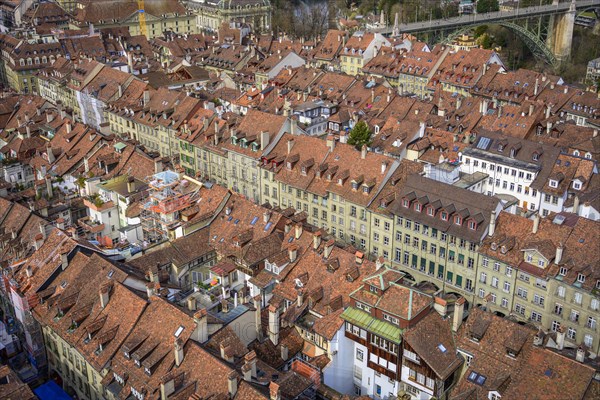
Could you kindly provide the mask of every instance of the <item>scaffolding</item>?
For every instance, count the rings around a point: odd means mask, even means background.
[[[145,240],[151,243],[161,242],[169,239],[169,232],[174,230],[181,223],[181,211],[190,207],[198,200],[200,187],[188,179],[180,178],[178,173],[171,171],[163,171],[153,175],[146,179],[149,185],[147,195],[142,201],[141,222]]]

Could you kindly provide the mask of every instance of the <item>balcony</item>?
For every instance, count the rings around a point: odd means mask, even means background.
[[[89,217],[80,218],[78,221],[78,225],[82,228],[87,232],[92,233],[99,233],[103,231],[105,227],[105,224],[93,220],[88,216]]]
[[[96,195],[97,196],[92,196],[84,198],[84,204],[85,206],[98,212],[102,212],[110,209],[114,207],[114,203],[111,201],[103,201],[100,197]]]

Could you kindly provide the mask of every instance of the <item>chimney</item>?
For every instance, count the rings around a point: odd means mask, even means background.
[[[287,361],[289,357],[289,350],[287,346],[287,345],[282,344],[280,348],[281,354],[281,358],[285,361]]]
[[[264,223],[266,223],[270,220],[271,214],[269,211],[265,211],[263,214],[263,219]]]
[[[289,260],[291,263],[295,262],[297,258],[298,246],[294,244],[288,248]]]
[[[32,275],[32,267],[29,265],[27,265],[26,269],[26,273],[27,277],[31,277]]]
[[[488,236],[493,236],[495,231],[496,219],[496,212],[495,210],[491,212],[491,214],[490,221],[488,231]]]
[[[304,293],[302,289],[298,289],[297,292],[297,307],[301,307],[303,305]]]
[[[318,231],[313,234],[313,249],[316,250],[318,249],[321,243],[321,239],[322,233],[319,231]]]
[[[62,269],[65,270],[69,263],[68,257],[68,253],[62,253],[61,255],[61,259]]]
[[[103,285],[100,289],[100,302],[101,308],[105,309],[107,305],[109,300],[109,289],[110,289],[109,285]]]
[[[255,325],[257,336],[258,341],[261,342],[262,340],[262,328],[261,307],[261,297],[262,296],[258,295],[253,298],[253,303],[255,310]]]
[[[150,282],[146,285],[147,295],[148,299],[155,295],[155,284],[154,282]]]
[[[529,110],[528,115],[531,116],[533,115],[534,109],[534,105],[532,104],[529,105]]]
[[[482,105],[482,114],[485,115],[487,114],[489,102],[487,99],[484,99]]]
[[[270,137],[269,132],[261,132],[260,135],[260,142],[261,150],[263,150],[269,145]]]
[[[291,220],[287,220],[284,227],[284,233],[287,234],[291,231],[292,222]]]
[[[163,171],[163,163],[162,158],[159,157],[155,159],[154,164],[155,168],[155,173],[158,173]]]
[[[160,387],[161,395],[161,399],[168,399],[170,395],[174,393],[175,391],[175,381],[172,374],[168,374],[163,377]]]
[[[66,127],[66,132],[67,134],[71,133],[72,125],[71,127],[71,122],[69,121],[67,121],[65,125]]]
[[[144,90],[143,95],[143,106],[145,107],[149,104],[150,100],[150,94],[149,90]]]
[[[45,179],[47,196],[50,200],[53,196],[53,191],[52,184],[51,180],[50,175],[46,175]]]
[[[330,152],[333,152],[335,148],[335,137],[332,135],[328,135],[326,141],[328,148],[329,146]]]
[[[35,237],[34,247],[36,251],[37,250],[42,247],[44,240],[44,238],[42,234],[40,233],[38,233]]]
[[[280,389],[279,384],[273,381],[271,381],[269,385],[270,396],[270,400],[281,400],[281,393]]]
[[[245,365],[249,371],[249,375],[253,378],[257,379],[257,356],[254,350],[252,350],[244,356],[245,364]]]
[[[580,346],[581,347],[578,347],[576,354],[576,361],[583,363],[585,360],[585,355],[586,353],[584,348]]]
[[[228,342],[221,342],[220,347],[220,355],[222,359],[233,364],[234,360],[233,350],[231,346]]]
[[[228,376],[228,391],[230,398],[234,398],[237,392],[238,388],[238,374],[234,369]]]
[[[539,87],[539,78],[536,78],[535,82],[534,91],[534,96],[537,96],[538,95]]]
[[[226,215],[230,215],[232,211],[232,208],[228,206],[228,207],[225,208],[225,213]]]
[[[41,221],[39,224],[40,233],[42,234],[42,240],[45,240],[47,236],[46,230],[46,226]]]
[[[269,338],[274,345],[277,345],[279,340],[279,328],[280,330],[279,321],[279,314],[278,310],[275,306],[271,305],[269,307]]]
[[[460,297],[460,298],[456,300],[453,317],[453,324],[452,328],[454,332],[457,332],[460,327],[462,323],[464,312],[464,305],[466,300],[462,297]]]
[[[356,264],[361,265],[363,265],[362,264],[364,260],[364,255],[362,252],[358,251],[356,251],[355,254],[355,260]]]
[[[594,138],[598,136],[598,129],[594,129],[593,132],[592,137],[594,137]]]
[[[377,271],[381,269],[383,267],[385,260],[383,256],[379,256],[376,261],[376,269]]]
[[[551,108],[549,104],[546,108],[545,118],[547,119],[549,118],[551,113]]]
[[[335,243],[335,241],[334,239],[330,239],[325,245],[323,255],[325,259],[328,259],[331,254],[332,251]]]
[[[578,215],[578,210],[580,203],[579,197],[576,194],[574,197],[573,209],[573,213]]]
[[[533,221],[532,233],[535,234],[537,233],[539,228],[540,218],[539,214],[536,214]]]
[[[188,310],[191,311],[195,311],[197,306],[197,302],[195,297],[191,296],[189,296],[186,301]]]
[[[339,134],[340,139],[340,143],[347,143],[348,137],[347,133],[345,131],[341,131]]]
[[[183,361],[184,357],[183,341],[179,338],[176,338],[174,342],[174,346],[175,362],[176,366],[179,367]]]
[[[207,318],[208,314],[206,309],[202,308],[194,314],[193,318],[196,326],[192,335],[191,338],[199,343],[203,343],[207,341],[209,336],[208,333],[208,323]]]
[[[288,156],[290,154],[295,142],[294,141],[293,139],[288,139],[287,144],[287,152]]]
[[[565,336],[565,330],[561,323],[558,328],[556,334],[556,341],[557,349],[559,350],[563,350],[564,346]]]
[[[562,242],[561,242],[556,249],[556,252],[554,262],[557,265],[559,265],[562,260],[563,253],[564,249]]]
[[[387,168],[387,162],[383,161],[381,164],[381,174],[384,174]]]
[[[130,176],[127,181],[127,189],[129,193],[131,193],[135,192],[136,188],[135,179],[133,176]]]
[[[301,236],[303,232],[303,227],[301,223],[297,223],[295,226],[295,239],[299,239]]]
[[[363,145],[361,149],[361,159],[365,159],[367,155],[367,146],[365,145]]]
[[[549,135],[551,131],[552,125],[553,124],[549,121],[547,121],[546,126],[546,134]]]

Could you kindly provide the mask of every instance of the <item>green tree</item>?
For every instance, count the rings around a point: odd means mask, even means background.
[[[372,133],[367,124],[363,121],[359,121],[350,132],[348,140],[348,144],[355,146],[356,149],[361,150],[363,145],[371,146],[372,140]]]
[[[488,12],[499,11],[499,4],[498,0],[479,0],[477,1],[477,5],[476,7],[477,13],[484,13]]]

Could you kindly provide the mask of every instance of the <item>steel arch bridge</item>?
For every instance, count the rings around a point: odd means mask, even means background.
[[[525,44],[533,54],[535,58],[541,60],[553,67],[557,67],[559,63],[551,49],[547,46],[546,41],[540,38],[538,34],[531,31],[526,27],[513,22],[503,21],[493,22],[493,24],[507,28],[518,36]],[[477,26],[486,25],[480,23],[467,26],[453,32],[444,38],[441,42],[445,44],[448,44],[461,35],[477,27]]]

